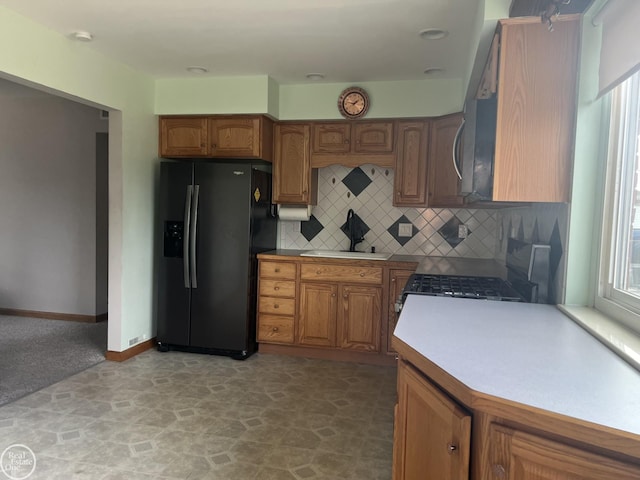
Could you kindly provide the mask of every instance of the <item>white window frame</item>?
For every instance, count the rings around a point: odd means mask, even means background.
[[[618,238],[617,230],[621,215],[628,214],[618,210],[618,193],[625,188],[625,182],[634,181],[628,177],[629,173],[623,174],[621,169],[625,167],[620,157],[629,155],[626,134],[629,125],[622,120],[622,113],[627,112],[631,109],[629,104],[622,97],[619,86],[612,92],[611,113],[611,118],[609,130],[609,142],[603,215],[603,226],[600,252],[599,275],[599,282],[594,301],[594,305],[596,309],[622,323],[633,330],[640,333],[640,298],[636,297],[613,287],[616,271],[616,263],[615,254],[616,248],[625,248],[625,239]],[[640,85],[640,73],[633,76],[632,87],[638,92]],[[640,103],[640,98],[635,99]]]

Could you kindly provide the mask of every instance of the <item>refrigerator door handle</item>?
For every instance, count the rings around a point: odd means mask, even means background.
[[[186,189],[184,217],[184,225],[183,229],[184,233],[183,244],[183,268],[184,284],[185,288],[190,288],[189,257],[190,222],[191,216],[191,208],[193,187],[189,184]]]
[[[191,288],[197,288],[197,274],[196,265],[197,261],[196,254],[196,236],[198,217],[199,188],[199,185],[195,185],[194,187],[192,216],[190,228],[191,228],[190,237],[190,249],[191,253],[190,258],[191,286]]]

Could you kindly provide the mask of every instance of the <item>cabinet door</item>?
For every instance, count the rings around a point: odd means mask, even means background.
[[[398,366],[398,404],[396,412],[394,439],[394,480],[460,480],[469,478],[470,435],[471,431],[471,416],[458,405],[440,391],[407,363],[403,361]]]
[[[208,153],[208,139],[207,118],[160,118],[160,135],[159,156],[164,157],[205,157]]]
[[[250,119],[226,118],[213,118],[209,120],[211,156],[216,157],[243,158],[259,158],[260,154],[260,118]]]
[[[395,354],[395,352],[391,346],[391,341],[396,324],[398,320],[398,314],[395,310],[395,304],[397,299],[401,294],[403,289],[414,270],[402,270],[394,269],[389,271],[389,300],[388,311],[387,334],[387,353]]]
[[[580,19],[575,17],[564,20],[560,17],[554,24],[553,34],[549,35],[547,26],[535,20],[530,23],[502,21],[498,74],[497,115],[493,197],[494,201],[550,202],[568,202],[570,193],[571,166],[576,98],[576,81],[580,28]]]
[[[309,125],[301,124],[276,125],[274,130],[275,154],[273,169],[274,203],[308,204],[313,202],[311,191],[310,153],[309,149],[310,129]]]
[[[455,114],[432,120],[428,160],[429,164],[428,173],[429,186],[428,193],[428,207],[453,207],[463,205],[464,197],[459,194],[461,183],[454,166],[453,161],[454,140],[462,124],[462,114]]]
[[[369,287],[350,285],[342,285],[340,289],[342,300],[338,322],[338,335],[340,340],[339,347],[345,349],[373,352],[378,352],[380,348],[380,332],[382,297],[382,289],[378,287]]]
[[[312,149],[313,153],[325,154],[330,153],[332,154],[341,153],[345,154],[350,152],[351,146],[351,125],[346,123],[319,123],[312,126]]]
[[[397,141],[397,153],[395,169],[393,206],[408,206],[425,207],[427,203],[427,161],[429,130],[429,122],[402,122],[398,124]]]
[[[491,479],[520,480],[634,480],[640,479],[640,467],[628,464],[533,435],[495,425],[491,425]]]
[[[353,136],[352,142],[354,153],[370,153],[374,154],[383,153],[392,153],[393,149],[394,131],[392,122],[370,122],[365,123],[355,123],[352,127],[353,131],[352,136]]]
[[[322,283],[310,283],[302,282],[300,286],[300,309],[298,317],[297,343],[303,345],[334,347],[336,343],[337,305],[337,296],[338,288],[336,284]]]

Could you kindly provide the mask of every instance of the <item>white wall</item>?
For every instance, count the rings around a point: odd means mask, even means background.
[[[67,100],[34,91],[2,82],[0,86],[0,183],[0,223],[2,230],[0,237],[0,308],[92,315],[100,314],[96,310],[96,179],[95,140],[97,131],[106,131],[108,124],[99,118],[99,110]]]

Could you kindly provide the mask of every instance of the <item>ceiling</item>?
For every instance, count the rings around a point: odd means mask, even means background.
[[[472,58],[474,26],[478,8],[485,2],[473,0],[145,0],[0,0],[1,5],[67,36],[78,30],[90,32],[94,38],[89,47],[157,78],[172,78],[198,75],[186,71],[187,66],[201,66],[209,69],[205,76],[223,76],[268,75],[281,84],[307,83],[306,73],[324,73],[323,82],[347,82],[413,80],[431,78],[464,78]],[[418,32],[430,28],[446,29],[450,34],[439,40],[424,40]],[[442,68],[443,72],[425,75],[426,68]]]

